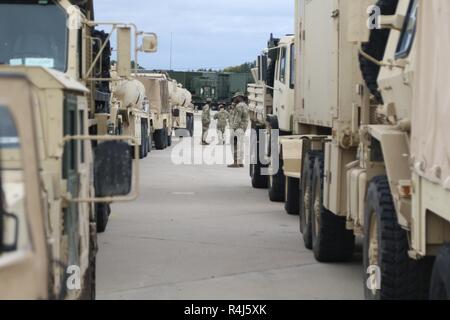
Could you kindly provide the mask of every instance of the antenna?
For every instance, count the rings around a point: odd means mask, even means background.
[[[173,52],[173,33],[171,32],[170,48],[170,65],[169,70],[172,70],[172,66]]]

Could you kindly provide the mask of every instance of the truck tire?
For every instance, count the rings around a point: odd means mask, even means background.
[[[371,32],[369,42],[362,44],[362,50],[379,61],[383,60],[388,40],[391,31],[387,29],[373,29]],[[380,70],[380,66],[377,65],[360,55],[359,57],[360,63],[360,68],[364,79],[369,90],[379,104],[383,104],[383,100],[378,85],[378,78]],[[398,3],[398,0],[379,0],[376,4],[381,10],[381,15],[391,15],[395,14]]]
[[[269,179],[267,175],[262,175],[262,170],[264,167],[261,162],[259,158],[260,150],[260,144],[259,137],[252,136],[252,152],[256,152],[257,164],[250,164],[250,175],[253,188],[258,189],[267,189],[269,184]],[[254,135],[254,131],[253,130],[251,135]],[[258,134],[259,136],[259,130],[257,129]]]
[[[168,131],[167,134],[167,146],[170,147],[172,146],[172,131],[170,130],[166,130]]]
[[[149,155],[150,154],[152,150],[153,146],[152,135],[152,133],[150,133],[147,138],[148,141],[147,146]]]
[[[189,133],[190,137],[193,137],[194,135],[194,118],[193,114],[188,114],[187,117],[187,130]]]
[[[300,198],[299,187],[300,182],[299,179],[288,177],[286,177],[286,197],[285,208],[286,212],[290,215],[299,215]]]
[[[145,137],[142,137],[141,140],[141,145],[139,147],[139,159],[144,159],[145,157]]]
[[[311,223],[313,250],[316,260],[323,263],[348,261],[352,259],[354,253],[355,241],[355,237],[352,231],[346,229],[346,218],[338,216],[326,209],[323,205],[324,173],[324,157],[322,152],[316,157],[314,167],[312,189],[311,214],[312,216]]]
[[[251,175],[251,179],[252,187],[255,189],[266,189],[268,188],[269,180],[268,176],[261,175],[261,174],[263,167],[260,163],[256,164],[252,164],[250,165]]]
[[[441,249],[435,261],[433,269],[431,281],[430,296],[430,300],[450,300],[450,244],[445,244]]]
[[[141,122],[141,143],[139,151],[140,159],[143,159],[147,157],[148,153],[148,125],[147,121],[143,120]]]
[[[110,205],[101,203],[95,204],[96,212],[97,232],[99,233],[103,233],[106,231],[109,218],[111,212]]]
[[[283,161],[282,157],[279,157],[279,166],[278,171],[275,175],[271,176],[269,176],[269,199],[273,202],[284,202],[285,200],[285,178],[283,170]]]
[[[79,299],[82,301],[92,301],[96,300],[96,259],[94,256],[93,260],[90,261],[89,266],[86,272],[83,283],[83,291]]]
[[[363,253],[364,270],[366,274],[364,283],[365,295],[367,300],[407,300],[426,299],[429,291],[432,261],[428,259],[417,261],[410,258],[408,254],[409,246],[408,234],[398,223],[396,212],[392,197],[387,176],[380,176],[374,178],[370,184],[367,195],[365,215],[365,235]]]
[[[165,129],[158,129],[160,130],[155,130],[154,136],[155,148],[158,150],[164,150],[166,147],[166,141],[167,137]]]
[[[306,154],[304,164],[303,164],[301,184],[300,189],[300,209],[299,213],[300,231],[303,236],[304,244],[306,249],[312,250],[313,248],[312,239],[311,218],[312,220],[311,211],[312,187],[314,166],[316,157],[320,154],[320,152],[312,151],[308,151]]]

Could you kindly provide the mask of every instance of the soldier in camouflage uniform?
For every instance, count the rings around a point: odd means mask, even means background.
[[[208,131],[210,126],[211,121],[210,110],[210,104],[212,101],[211,99],[207,99],[207,104],[203,107],[202,118],[202,144],[204,145],[208,145],[207,140]]]
[[[217,120],[217,132],[220,146],[221,145],[225,144],[225,132],[227,125],[228,120],[230,119],[230,115],[225,109],[224,105],[219,106],[220,111],[216,114],[215,113],[214,119]]]
[[[245,95],[241,93],[237,93],[233,98],[233,102],[236,104],[234,110],[230,119],[231,135],[231,143],[233,151],[234,157],[234,164],[227,167],[234,168],[240,168],[244,167],[243,160],[244,162],[244,149],[245,133],[248,127],[249,121],[248,111],[248,107],[244,100]]]

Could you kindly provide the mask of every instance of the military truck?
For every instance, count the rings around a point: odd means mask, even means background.
[[[177,81],[170,79],[168,83],[169,87],[169,91],[170,103],[172,111],[172,116],[173,123],[172,127],[175,131],[175,135],[183,137],[188,136],[193,137],[194,133],[194,106],[192,103],[192,94],[180,84]]]
[[[283,108],[278,108],[277,118],[291,119],[292,134],[280,137],[278,151],[284,176],[298,180],[298,185],[288,183],[286,193],[287,207],[299,205],[300,227],[306,248],[312,249],[317,260],[321,262],[347,261],[353,257],[356,237],[362,237],[365,278],[363,283],[367,299],[426,299],[430,291],[433,298],[449,298],[449,256],[450,220],[448,213],[450,202],[446,182],[448,164],[444,161],[447,143],[444,137],[446,124],[438,120],[439,111],[445,114],[448,108],[447,91],[441,87],[448,75],[446,58],[437,56],[449,46],[449,39],[437,36],[443,29],[448,30],[448,4],[444,1],[398,0],[363,1],[296,0],[295,95],[293,112],[283,114]],[[417,25],[417,12],[423,13]],[[433,266],[433,278],[430,284]]]
[[[226,105],[231,103],[231,98],[238,92],[246,92],[248,84],[253,80],[250,73],[212,72],[191,72],[169,71],[168,74],[185,88],[192,93],[192,100],[194,105],[201,108],[207,103],[207,99],[212,99],[212,110],[217,110],[219,105],[222,104]]]
[[[249,112],[252,128],[252,144],[250,174],[254,188],[269,188],[269,197],[271,201],[284,202],[286,195],[286,184],[289,190],[298,189],[299,178],[290,176],[286,179],[283,171],[281,155],[275,152],[278,142],[278,136],[273,137],[272,133],[282,136],[293,134],[292,117],[294,110],[294,91],[295,87],[294,58],[295,41],[294,36],[288,35],[278,39],[271,35],[267,47],[257,59],[257,68],[252,71],[256,83],[248,85],[249,101]],[[288,202],[287,209],[288,213],[297,214],[298,210]]]
[[[147,100],[149,104],[151,137],[152,135],[154,143],[157,150],[162,150],[171,146],[172,142],[173,123],[172,116],[172,110],[170,102],[169,89],[169,80],[165,74],[157,73],[140,73],[136,75],[138,81],[141,82],[144,87]]]
[[[0,75],[0,283],[0,299],[47,299],[51,297],[49,286],[50,263],[48,245],[45,231],[46,225],[45,204],[42,198],[43,191],[39,182],[39,155],[36,147],[38,140],[33,129],[35,125],[33,107],[31,103],[31,85],[25,77],[17,74]]]
[[[0,72],[19,74],[27,78],[32,88],[30,103],[36,115],[34,125],[37,142],[35,146],[27,144],[27,148],[35,147],[39,156],[39,180],[41,184],[45,210],[46,238],[49,248],[49,288],[54,297],[69,299],[95,298],[95,260],[97,249],[97,230],[100,224],[105,225],[104,216],[108,204],[114,201],[129,201],[136,198],[137,186],[132,195],[126,196],[131,192],[132,170],[138,175],[138,165],[131,165],[131,153],[127,142],[133,141],[135,137],[107,135],[111,122],[104,108],[109,100],[109,94],[99,90],[102,83],[111,79],[96,76],[98,69],[102,69],[102,57],[109,43],[94,36],[93,7],[92,1],[75,1],[60,0],[54,1],[0,2],[0,38],[3,44],[0,54]],[[125,77],[131,73],[131,52],[130,25],[111,23],[113,31],[118,30],[118,75]],[[142,34],[142,51],[150,52],[155,50],[155,36]],[[71,269],[77,280],[72,288],[67,285],[66,280]],[[95,42],[100,49],[95,53]],[[11,163],[17,163],[18,159],[11,159]]]
[[[135,76],[129,79],[123,79],[116,77],[112,82],[112,99],[111,104],[113,113],[108,116],[108,122],[114,124],[114,128],[111,133],[115,133],[121,135],[133,136],[135,138],[130,144],[133,155],[136,148],[140,159],[146,158],[150,152],[152,147],[150,112],[150,105],[146,93],[145,85]]]

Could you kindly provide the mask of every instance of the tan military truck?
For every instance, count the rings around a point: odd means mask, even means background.
[[[195,121],[194,114],[194,106],[192,103],[192,94],[180,84],[175,80],[169,78],[169,90],[170,102],[172,110],[173,120],[173,124],[172,126],[175,131],[175,135],[183,137],[187,136],[194,137],[194,125]]]
[[[39,181],[39,156],[37,148],[37,140],[34,129],[35,124],[33,108],[31,101],[32,97],[31,85],[25,77],[17,74],[0,75],[0,284],[0,299],[47,299],[51,297],[49,285],[50,264],[47,239],[45,231],[46,223],[45,205],[42,198],[42,191]]]
[[[299,194],[298,198],[287,199],[300,202],[300,227],[306,247],[313,250],[317,260],[323,263],[350,260],[354,254],[355,235],[363,238],[364,271],[368,273],[364,280],[365,296],[370,299],[416,299],[427,298],[430,290],[434,298],[448,298],[449,248],[443,244],[450,238],[448,209],[450,205],[446,184],[445,139],[445,124],[439,121],[439,112],[445,113],[448,107],[447,92],[440,87],[448,76],[447,59],[436,57],[439,52],[444,52],[450,41],[444,37],[429,37],[448,29],[448,4],[444,1],[392,0],[366,1],[297,0],[296,5],[296,24],[295,107],[292,116],[293,135],[280,138],[280,152],[285,176],[300,179],[299,188],[286,194]],[[433,263],[435,267],[430,289],[430,280]],[[417,25],[417,12],[422,18]],[[442,248],[435,263],[433,258]]]
[[[293,134],[292,118],[294,111],[295,73],[295,43],[294,36],[289,35],[278,39],[271,36],[267,47],[257,59],[257,66],[252,72],[256,83],[248,85],[249,99],[249,113],[252,129],[251,142],[251,155],[250,174],[254,188],[269,188],[269,197],[271,201],[284,202],[287,197],[292,197],[285,190],[298,190],[299,177],[285,177],[283,170],[283,160],[281,156],[276,150],[279,142],[279,136],[287,136]],[[298,214],[298,202],[286,201],[286,211],[291,214]],[[275,131],[278,136],[271,136]],[[298,199],[298,193],[294,194]]]
[[[169,89],[169,81],[165,74],[157,73],[141,73],[136,75],[136,79],[141,82],[145,89],[145,94],[149,104],[150,116],[150,128],[156,150],[163,150],[166,148],[171,146],[172,142],[173,123],[172,116],[172,110],[170,102]]]
[[[95,260],[97,249],[97,230],[102,215],[98,212],[108,204],[117,200],[123,201],[135,199],[136,195],[129,196],[132,170],[128,143],[114,140],[134,141],[134,137],[103,136],[102,131],[106,132],[112,121],[99,110],[109,99],[109,94],[99,91],[99,83],[111,80],[107,77],[97,77],[97,69],[103,69],[100,62],[108,45],[108,41],[101,42],[97,37],[93,37],[93,27],[98,24],[89,19],[93,17],[92,1],[30,1],[24,2],[6,1],[0,2],[0,38],[3,45],[0,55],[0,73],[18,73],[27,77],[32,87],[31,103],[35,113],[36,146],[39,156],[39,171],[46,216],[46,239],[49,246],[50,260],[49,290],[56,298],[95,298]],[[112,30],[118,30],[118,75],[124,77],[131,73],[129,25],[111,23]],[[154,51],[155,37],[143,35],[142,51]],[[70,272],[72,282],[68,285],[67,279]],[[95,53],[95,42],[99,47]],[[75,2],[80,8],[74,7]],[[138,174],[136,165],[134,171]]]
[[[143,83],[134,76],[129,79],[121,79],[117,75],[112,84],[112,101],[111,105],[113,111],[108,120],[115,123],[115,132],[119,132],[121,135],[134,136],[136,143],[131,142],[132,152],[136,147],[139,151],[139,158],[143,159],[147,157],[152,148],[150,114],[150,106],[146,94],[146,89]]]

